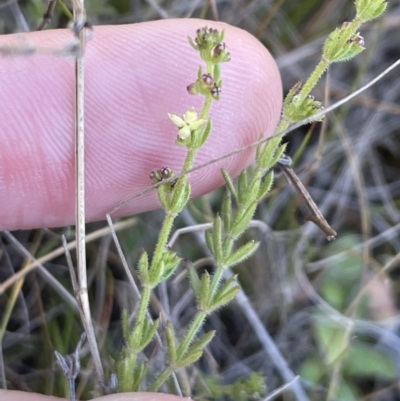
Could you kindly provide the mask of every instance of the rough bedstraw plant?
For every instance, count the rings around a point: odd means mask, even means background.
[[[152,340],[158,327],[158,319],[153,323],[147,319],[146,314],[152,292],[157,285],[166,280],[175,272],[181,260],[175,253],[166,247],[175,219],[189,201],[191,192],[188,173],[173,181],[161,182],[173,176],[174,172],[167,167],[150,173],[154,183],[162,182],[157,189],[160,202],[166,213],[154,253],[150,261],[147,253],[143,252],[139,259],[138,269],[143,288],[138,312],[133,329],[129,330],[127,313],[123,314],[123,326],[126,345],[122,351],[118,366],[118,379],[120,390],[125,391],[133,391],[138,390],[145,376],[146,370],[146,364],[138,360],[138,355]],[[195,41],[189,40],[195,50],[199,51],[201,57],[206,64],[206,72],[199,68],[197,81],[187,87],[190,94],[202,94],[205,99],[200,115],[192,108],[184,114],[183,119],[176,115],[169,114],[170,119],[178,128],[177,145],[187,147],[187,152],[182,171],[187,171],[191,169],[198,151],[208,138],[212,128],[212,123],[208,116],[213,101],[219,99],[222,85],[221,76],[221,63],[230,61],[230,55],[223,41],[225,33],[206,27],[198,30]],[[168,365],[151,386],[150,390],[157,390],[175,370],[190,365],[200,358],[205,347],[212,339],[214,332],[210,332],[203,336],[199,341],[193,342],[197,333],[209,311],[195,318],[179,346],[176,337],[171,326],[167,326],[166,332],[169,361]],[[234,296],[230,290],[233,284],[224,287],[227,293],[219,293],[218,303],[215,307],[228,303]]]
[[[215,270],[212,275],[206,272],[199,278],[194,268],[189,266],[189,278],[197,303],[197,312],[181,341],[177,337],[172,326],[167,324],[165,332],[167,342],[168,364],[148,389],[156,392],[175,370],[191,365],[201,357],[204,349],[214,336],[213,330],[195,340],[207,316],[233,299],[239,290],[235,276],[223,283],[223,271],[238,264],[253,254],[259,245],[256,241],[250,241],[235,250],[235,243],[247,228],[255,212],[257,205],[269,193],[273,180],[273,167],[284,152],[285,146],[280,143],[285,130],[292,124],[306,119],[310,121],[321,121],[322,104],[309,95],[330,64],[351,59],[363,50],[364,41],[357,31],[362,23],[378,17],[384,12],[387,4],[382,0],[355,0],[356,16],[352,22],[345,22],[328,37],[325,43],[321,60],[305,84],[297,83],[289,92],[284,102],[282,117],[273,137],[257,146],[255,167],[241,172],[236,187],[226,170],[222,172],[227,185],[220,214],[215,217],[212,228],[206,232],[207,245],[214,258]],[[119,387],[121,391],[137,391],[145,378],[147,365],[139,359],[139,354],[152,340],[158,327],[158,320],[151,322],[146,316],[152,291],[175,272],[181,260],[175,253],[166,247],[175,219],[189,201],[191,191],[187,173],[171,182],[174,172],[166,167],[151,173],[152,182],[160,183],[157,189],[159,199],[166,214],[154,253],[151,260],[146,252],[142,253],[138,263],[138,269],[142,285],[142,295],[134,326],[130,330],[127,313],[123,313],[123,328],[126,343],[117,365]],[[182,169],[185,173],[192,168],[198,149],[205,143],[212,129],[212,123],[208,116],[213,101],[219,99],[221,91],[221,63],[229,61],[230,55],[224,43],[224,33],[207,27],[198,30],[195,40],[189,39],[191,46],[200,53],[201,58],[206,64],[206,72],[199,68],[197,81],[188,86],[189,93],[204,95],[204,104],[199,116],[193,108],[188,110],[182,118],[176,115],[168,115],[178,129],[177,145],[187,147],[187,155]],[[236,204],[233,208],[233,198]]]

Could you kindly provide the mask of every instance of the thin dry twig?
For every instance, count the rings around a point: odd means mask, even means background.
[[[50,22],[53,16],[55,7],[56,5],[56,0],[48,0],[48,4],[44,14],[43,15],[42,19],[38,26],[36,30],[39,31],[43,30]]]
[[[0,285],[0,295],[4,293],[7,289],[17,282],[20,279],[24,277],[29,273],[40,266],[48,262],[65,253],[64,248],[61,246],[53,251],[29,264],[24,267],[24,268],[2,283]],[[110,227],[104,227],[86,236],[86,243],[94,241],[106,235],[110,234]],[[137,220],[136,218],[131,218],[131,219],[114,224],[115,231],[120,231],[120,230],[132,227],[136,224]],[[70,251],[76,248],[76,241],[72,241],[68,244],[68,248]]]
[[[275,390],[266,397],[263,401],[271,401],[275,399],[289,388],[298,380],[299,380],[300,376],[296,376],[291,382],[289,382]]]
[[[62,355],[57,351],[55,351],[55,355],[62,369],[64,374],[68,380],[70,391],[70,397],[71,401],[76,401],[75,381],[80,371],[80,351],[86,336],[85,332],[81,336],[74,353],[67,355]]]
[[[77,309],[77,304],[75,299],[59,282],[31,253],[8,231],[4,231],[3,234],[14,244],[16,249],[20,251],[30,262],[36,262],[38,267],[38,272],[45,281],[65,300],[73,309]]]
[[[86,259],[85,226],[86,221],[85,208],[85,124],[84,83],[85,79],[84,70],[84,57],[86,42],[86,33],[84,29],[87,24],[84,4],[84,0],[73,0],[74,33],[80,44],[81,52],[76,58],[75,63],[75,163],[76,205],[76,229],[77,251],[77,265],[79,289],[78,294],[83,311],[83,322],[94,364],[98,382],[104,387],[105,383],[104,373],[98,348],[90,309],[87,281]]]

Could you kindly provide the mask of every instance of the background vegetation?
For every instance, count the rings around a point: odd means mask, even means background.
[[[400,82],[395,70],[366,92],[327,116],[326,123],[307,126],[286,136],[288,152],[294,159],[294,167],[327,218],[339,234],[337,240],[331,243],[299,213],[298,200],[284,178],[278,179],[271,195],[259,209],[256,217],[270,227],[262,233],[262,244],[256,255],[236,269],[243,290],[274,343],[266,341],[265,333],[253,323],[251,306],[242,297],[208,319],[205,330],[216,329],[217,333],[201,362],[179,374],[183,392],[197,399],[261,399],[263,386],[266,394],[283,384],[281,360],[270,355],[275,345],[291,370],[300,376],[311,400],[400,400],[397,384],[400,365],[399,278],[400,180]],[[231,0],[219,1],[92,0],[87,3],[87,12],[93,25],[132,23],[158,19],[191,17],[217,19],[242,28],[257,36],[271,51],[278,62],[286,92],[298,81],[306,79],[318,60],[324,39],[335,27],[354,16],[354,3],[348,0],[302,1]],[[17,303],[9,316],[6,312],[12,293],[0,296],[1,332],[1,372],[9,388],[68,397],[67,382],[55,365],[54,349],[63,354],[74,351],[82,330],[79,316],[39,274],[33,272],[18,293]],[[137,304],[110,236],[105,236],[88,244],[88,259],[91,301],[104,363],[109,374],[123,344],[120,318],[123,307],[133,312]],[[329,90],[328,103],[334,103],[370,80],[399,58],[400,5],[393,1],[383,17],[362,27],[367,50],[352,61],[334,66],[313,92],[318,101],[324,99],[325,88]],[[195,311],[193,295],[189,289],[183,271],[159,289],[151,305],[155,316],[165,312],[177,330],[187,325]],[[151,250],[154,246],[162,216],[162,210],[138,216],[136,226],[119,233],[125,255],[130,265],[135,266],[141,249]],[[35,29],[47,5],[42,0],[26,0],[21,2],[7,1],[1,5],[0,30],[1,34]],[[72,239],[71,228],[55,230],[37,230],[12,233],[37,258],[60,246],[61,233]],[[212,211],[219,208],[222,191],[217,191],[191,203],[179,219],[179,227],[210,221]],[[3,236],[0,251],[0,273],[2,282],[23,266],[24,259],[7,236]],[[193,260],[206,257],[199,235],[185,235],[174,245],[177,253]],[[93,386],[90,361],[84,346],[78,395],[82,399],[88,399]],[[64,257],[58,256],[45,266],[70,293],[70,280]],[[56,8],[50,27],[65,27],[68,22],[60,7]],[[197,263],[199,271],[213,269],[209,259]],[[158,358],[155,346],[148,346],[146,358]],[[260,230],[250,229],[246,238],[260,238]],[[88,232],[104,227],[105,223],[89,224]],[[293,399],[288,389],[281,399]]]

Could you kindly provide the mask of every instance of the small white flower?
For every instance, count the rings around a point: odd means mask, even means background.
[[[205,124],[206,124],[207,120],[203,119],[198,119],[197,113],[193,107],[184,113],[183,119],[175,114],[168,114],[169,117],[174,124],[178,127],[179,131],[178,136],[180,140],[185,140],[190,136],[192,132],[196,130]]]

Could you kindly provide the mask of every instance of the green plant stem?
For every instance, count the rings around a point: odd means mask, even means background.
[[[329,65],[329,63],[326,59],[321,59],[317,66],[315,68],[306,82],[302,87],[300,91],[297,96],[296,101],[300,104],[302,104],[305,99],[311,92],[318,82],[321,77],[327,69]]]
[[[212,277],[212,279],[210,289],[210,293],[212,297],[211,299],[213,298],[219,286],[223,276],[224,270],[225,270],[223,266],[219,265],[216,269]]]
[[[68,8],[64,3],[63,1],[59,0],[57,0],[57,3],[69,20],[73,20],[73,16],[69,9]]]
[[[175,368],[171,366],[169,366],[165,368],[157,378],[153,384],[152,384],[148,390],[148,392],[157,392],[159,389],[164,383],[172,374],[174,372]]]
[[[200,114],[200,118],[202,119],[206,119],[208,117],[212,103],[213,99],[211,95],[207,95],[209,96],[206,96],[204,104],[202,110]]]
[[[184,358],[187,352],[189,347],[192,343],[194,339],[201,327],[207,315],[208,314],[204,311],[199,310],[186,333],[184,338],[178,349],[177,356],[178,361]]]
[[[135,330],[137,335],[140,336],[142,332],[142,328],[145,320],[147,318],[146,315],[151,296],[152,291],[151,287],[144,286],[143,291],[140,301],[140,303],[137,317]],[[140,343],[140,338],[136,338],[135,340],[139,345]]]
[[[207,315],[204,311],[198,311],[185,336],[183,340],[178,349],[177,362],[178,362],[184,358],[190,346],[193,342],[196,335],[202,326]],[[153,392],[157,391],[176,369],[180,367],[177,366],[169,365],[164,369],[155,381],[150,387],[148,391]]]
[[[122,370],[122,378],[120,377],[118,378],[119,380],[120,391],[123,392],[136,391],[139,389],[133,388],[132,383],[133,374],[137,361],[137,353],[129,351],[129,355],[123,359],[120,363],[124,365]]]
[[[167,212],[160,232],[155,250],[153,254],[150,271],[156,266],[160,263],[162,256],[164,250],[168,242],[175,218],[176,218],[177,214],[169,212]],[[183,171],[189,171],[193,166],[194,162],[197,152],[195,149],[189,149],[188,153],[187,153],[183,167]],[[189,176],[185,175],[177,181],[175,188],[176,193],[180,193],[183,187],[188,181],[188,177]],[[204,105],[203,109],[206,107]]]
[[[176,215],[177,214],[171,213],[167,213],[164,219],[160,232],[156,246],[153,256],[150,269],[149,271],[151,276],[151,271],[160,263],[162,256],[170,235]],[[179,180],[177,184],[178,185],[180,180]]]
[[[275,130],[274,134],[271,138],[275,137],[281,134],[290,126],[290,122],[283,118],[282,118],[279,123]]]

